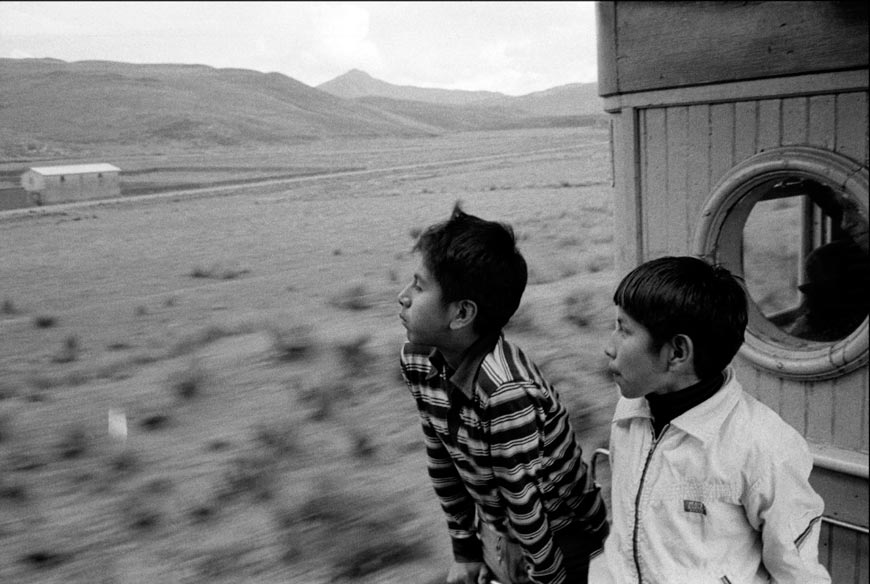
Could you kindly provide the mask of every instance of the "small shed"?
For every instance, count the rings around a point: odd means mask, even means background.
[[[30,168],[22,174],[21,181],[22,187],[31,194],[32,199],[36,205],[60,203],[120,196],[120,168],[106,163],[39,167]]]

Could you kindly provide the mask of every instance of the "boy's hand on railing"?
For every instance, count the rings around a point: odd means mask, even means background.
[[[483,580],[479,579],[485,574],[489,574],[483,562],[472,562],[466,563],[454,562],[449,571],[447,578],[447,584],[480,584],[484,583],[488,584],[489,580]]]
[[[500,584],[486,565],[485,564],[481,570],[478,575],[477,584]]]

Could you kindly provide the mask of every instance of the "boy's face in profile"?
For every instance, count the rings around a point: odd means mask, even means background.
[[[635,320],[618,306],[616,326],[608,341],[605,351],[610,360],[608,367],[623,396],[627,398],[639,398],[651,393],[665,392],[671,389],[671,379],[668,373],[668,349],[666,343],[659,351],[655,351],[652,337],[647,329]]]
[[[398,300],[401,308],[399,316],[407,332],[407,338],[412,343],[436,347],[444,347],[444,341],[450,332],[450,317],[448,307],[443,303],[441,288],[430,272],[421,258],[410,283],[399,293]]]

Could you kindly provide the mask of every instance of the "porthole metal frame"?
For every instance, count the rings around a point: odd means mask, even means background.
[[[802,177],[816,181],[846,195],[857,203],[864,217],[870,217],[868,206],[868,168],[848,158],[825,149],[803,146],[772,149],[752,156],[736,166],[717,184],[703,210],[694,245],[694,253],[725,266],[737,275],[743,277],[742,237],[747,218],[755,204],[760,201],[766,191],[762,187],[781,177]],[[749,299],[749,324],[740,354],[754,364],[779,376],[805,380],[829,379],[844,375],[868,364],[868,332],[870,325],[867,318],[845,338],[831,342],[807,341],[787,334],[767,319],[747,291]]]

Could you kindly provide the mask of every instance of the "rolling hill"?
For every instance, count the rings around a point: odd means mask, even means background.
[[[596,83],[575,83],[556,87],[550,89],[516,97],[505,96],[492,98],[482,102],[478,105],[493,106],[509,105],[536,116],[594,116],[603,117],[604,111],[603,101],[598,95]]]
[[[515,116],[578,116],[603,114],[603,104],[597,93],[597,83],[573,83],[516,97],[495,92],[452,90],[395,85],[376,79],[361,71],[354,69],[316,87],[322,90],[345,99],[384,98],[393,100],[412,101],[441,105],[472,105],[479,109],[483,107],[510,108]]]
[[[350,99],[366,97],[383,97],[397,100],[414,101],[439,104],[466,105],[505,96],[497,92],[453,90],[396,85],[375,79],[366,73],[357,69],[355,69],[317,86],[316,88],[339,97]]]
[[[190,146],[230,145],[306,140],[326,136],[355,135],[416,135],[437,132],[438,128],[430,128],[322,92],[283,75],[233,69],[218,69],[197,65],[140,65],[90,61],[70,63],[40,59],[13,60],[0,58],[0,125],[3,129],[2,148],[7,156],[17,149],[32,150],[47,146],[56,149],[78,149],[107,144],[182,144]]]
[[[590,119],[560,105],[574,89],[570,86],[517,98],[489,92],[459,92],[405,87],[386,96],[365,91],[389,92],[391,85],[353,71],[334,80],[333,88],[363,79],[367,85],[357,85],[358,96],[348,98],[306,85],[282,74],[181,64],[135,64],[101,61],[66,62],[53,59],[0,59],[0,159],[14,159],[73,155],[117,149],[150,151],[278,144],[344,136],[421,136],[457,131],[541,126],[591,124]],[[599,107],[594,117],[605,116]]]

